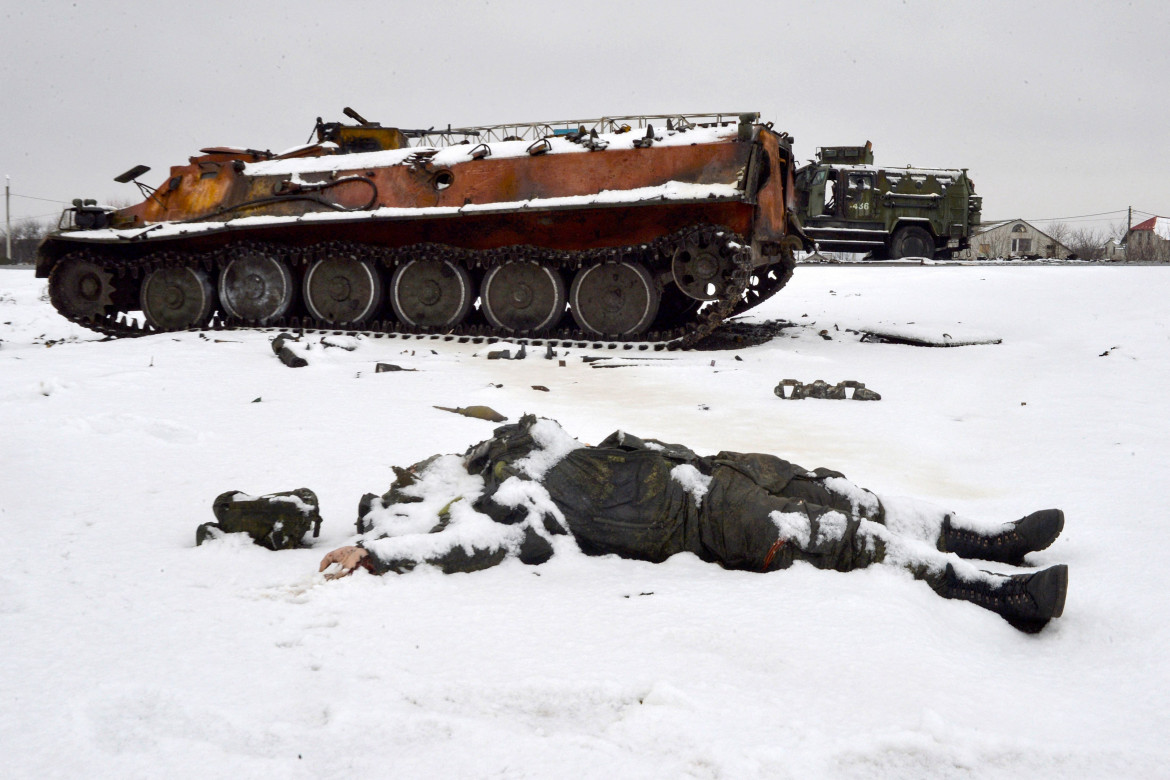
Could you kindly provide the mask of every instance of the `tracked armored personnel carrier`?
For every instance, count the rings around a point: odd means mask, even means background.
[[[316,142],[279,154],[252,149],[206,147],[154,189],[137,180],[149,170],[141,165],[116,178],[139,185],[146,199],[130,208],[110,209],[90,200],[77,200],[38,249],[37,276],[48,277],[51,302],[67,318],[106,335],[123,336],[202,328],[271,327],[529,339],[634,341],[686,348],[712,331],[725,317],[749,308],[783,287],[794,269],[793,251],[804,245],[794,211],[792,140],[751,114],[666,115],[435,130],[383,127],[345,109],[354,124],[316,122]]]

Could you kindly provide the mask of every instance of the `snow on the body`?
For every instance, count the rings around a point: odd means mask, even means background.
[[[530,429],[530,434],[537,446],[527,455],[515,462],[515,468],[533,480],[541,480],[547,472],[571,452],[584,446],[562,428],[555,420],[541,419],[535,422]]]
[[[848,500],[851,507],[852,515],[872,518],[878,515],[880,507],[879,499],[871,492],[859,487],[847,479],[836,477],[826,477],[822,483],[826,489]]]
[[[551,541],[552,537],[545,524],[546,519],[557,523],[566,531],[564,516],[539,480],[570,452],[584,446],[552,420],[540,419],[531,426],[530,433],[536,445],[530,453],[515,463],[516,469],[528,478],[511,477],[501,483],[491,498],[501,506],[525,508],[526,513],[524,521],[511,525],[498,523],[472,507],[483,494],[484,484],[482,477],[467,473],[462,456],[446,455],[433,458],[420,467],[413,483],[399,489],[410,500],[385,506],[375,505],[363,519],[371,526],[362,545],[385,560],[404,558],[421,562],[459,546],[469,553],[476,549],[504,549],[516,554],[527,527]]]
[[[1161,777],[1170,763],[1170,660],[1170,572],[1163,560],[1170,398],[1156,389],[1170,385],[1169,267],[1080,266],[800,266],[787,287],[745,317],[793,322],[772,342],[733,351],[661,353],[618,369],[594,370],[586,348],[558,349],[558,360],[487,361],[483,344],[366,337],[355,350],[312,348],[309,367],[288,369],[271,353],[269,332],[176,333],[109,341],[56,315],[31,270],[0,269],[0,729],[5,777],[318,777],[331,775],[553,778]],[[771,453],[805,466],[834,468],[881,497],[890,535],[928,538],[944,512],[992,525],[1053,505],[1066,510],[1066,533],[1020,568],[975,561],[973,566],[1009,573],[1068,562],[1071,582],[1064,616],[1032,637],[972,604],[942,599],[894,565],[841,574],[801,564],[768,574],[726,570],[683,554],[661,564],[559,553],[541,567],[509,562],[476,574],[444,576],[426,566],[408,574],[325,581],[316,569],[325,552],[358,541],[353,522],[361,495],[389,487],[392,467],[466,449],[491,435],[493,424],[432,409],[486,404],[514,421],[527,412],[557,421],[580,441],[597,443],[617,428],[713,454],[721,450]],[[268,552],[236,534],[195,547],[195,528],[211,520],[214,497],[231,489],[261,496],[305,486],[317,493],[324,522],[313,548]],[[940,349],[865,342],[849,331],[871,322],[990,330],[1002,343]],[[444,504],[461,524],[480,485],[453,461],[426,493],[426,517],[380,518],[400,530],[432,528]],[[882,394],[881,402],[776,398],[772,388],[786,379],[858,380]],[[374,373],[378,361],[414,370]]]
[[[553,536],[546,527],[545,520],[555,521],[563,532],[569,530],[563,514],[560,509],[552,500],[546,488],[538,482],[513,476],[505,480],[492,496],[492,500],[501,505],[510,508],[523,507],[526,512],[524,523],[545,539],[552,541]]]
[[[702,506],[702,501],[709,489],[712,479],[711,475],[703,475],[696,466],[689,464],[680,464],[672,468],[670,473],[672,478],[683,486],[684,490],[690,494],[697,509]]]
[[[792,513],[773,511],[769,516],[779,531],[779,538],[783,540],[791,540],[806,548],[812,541],[812,528],[808,516],[802,513]]]

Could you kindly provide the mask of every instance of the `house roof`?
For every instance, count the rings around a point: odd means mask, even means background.
[[[1155,216],[1131,227],[1131,231],[1146,230],[1152,231],[1160,237],[1164,239],[1170,240],[1170,218]]]
[[[1058,241],[1047,233],[1037,228],[1026,220],[1017,218],[1017,219],[1004,220],[986,223],[981,223],[973,233],[972,238],[1003,227],[1010,224],[1019,223],[1026,225],[1038,234],[1047,238],[1066,250],[1072,251],[1066,245]],[[1170,226],[1170,219],[1166,222]]]
[[[984,233],[998,228],[1010,223],[1019,222],[1023,222],[1023,220],[1013,219],[1008,220],[1001,220],[993,222],[982,222],[975,228],[975,234]]]

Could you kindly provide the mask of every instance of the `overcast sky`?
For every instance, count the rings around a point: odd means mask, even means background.
[[[142,179],[153,186],[204,145],[240,145],[279,151],[307,141],[317,116],[336,121],[349,105],[369,119],[403,127],[453,126],[635,114],[755,111],[795,137],[798,158],[809,159],[817,146],[873,142],[878,164],[968,168],[984,201],[984,218],[1046,219],[1139,209],[1134,223],[1152,213],[1170,216],[1170,4],[1159,2],[932,2],[905,0],[856,2],[564,0],[560,2],[300,0],[266,3],[231,0],[0,1],[0,174],[11,175],[13,219],[57,214],[62,202],[77,197],[138,201],[134,187],[111,179],[139,162],[155,169]],[[1074,228],[1125,224],[1124,212],[1070,223]]]

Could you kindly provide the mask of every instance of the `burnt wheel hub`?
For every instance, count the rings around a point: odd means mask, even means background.
[[[410,326],[421,327],[448,328],[456,325],[464,319],[470,309],[474,297],[469,276],[466,270],[450,261],[433,259],[411,259],[397,267],[390,283],[391,304],[398,318]]]
[[[192,268],[164,268],[152,271],[145,277],[140,294],[140,304],[147,321],[157,330],[167,331],[201,327],[207,324],[215,302],[214,291],[206,272]]]
[[[574,319],[582,329],[594,335],[607,336],[631,336],[644,332],[654,320],[659,308],[660,292],[651,274],[641,263],[625,261],[595,265],[581,270],[574,280],[570,296],[570,306]]]
[[[224,269],[219,281],[219,296],[222,307],[229,316],[259,325],[263,325],[284,315],[292,305],[295,290],[292,274],[287,265],[273,253],[261,250],[249,250],[241,253],[231,260]]]
[[[480,289],[482,306],[486,317],[493,326],[509,331],[525,333],[542,331],[555,326],[563,316],[567,299],[564,281],[557,270],[533,261],[514,261],[492,268],[484,278]]]
[[[304,281],[304,292],[306,304],[315,318],[326,322],[348,325],[361,323],[371,317],[378,308],[382,299],[382,284],[380,276],[372,263],[352,257],[329,257],[312,262]]]

